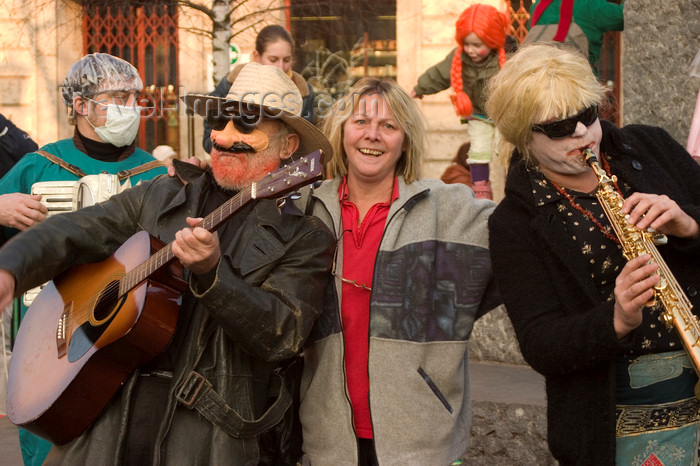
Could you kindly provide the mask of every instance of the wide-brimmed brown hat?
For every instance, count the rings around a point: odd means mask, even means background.
[[[205,117],[213,115],[220,116],[245,115],[251,117],[280,118],[299,135],[300,144],[294,156],[305,155],[320,149],[324,152],[323,163],[330,161],[334,155],[331,144],[321,131],[308,121],[301,117],[302,99],[297,87],[291,79],[281,70],[273,66],[259,64],[251,61],[241,67],[233,82],[228,94],[225,98],[208,95],[189,94],[181,98],[186,104],[188,114],[197,114]]]

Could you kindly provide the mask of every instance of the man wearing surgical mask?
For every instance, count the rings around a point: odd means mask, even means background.
[[[73,137],[44,145],[39,151],[27,154],[0,180],[0,224],[3,228],[0,243],[44,220],[50,213],[40,194],[31,194],[33,186],[39,182],[77,181],[85,176],[103,173],[120,175],[120,182],[135,185],[139,182],[166,173],[166,169],[152,155],[134,146],[140,120],[140,110],[137,104],[137,97],[143,86],[137,70],[127,61],[105,53],[87,54],[71,66],[60,89],[68,112],[68,122],[76,127]],[[52,444],[48,442],[20,428],[20,442],[25,465],[37,465],[42,463]],[[26,306],[16,299],[15,313],[25,314]]]
[[[135,140],[140,120],[140,112],[136,100],[143,86],[137,70],[129,63],[121,59],[105,53],[87,54],[71,66],[61,87],[63,101],[67,108],[69,123],[75,126],[74,137],[45,145],[39,151],[28,154],[0,181],[0,223],[3,227],[3,239],[8,239],[19,231],[23,231],[45,219],[48,212],[39,195],[30,195],[32,186],[39,181],[53,181],[76,180],[82,176],[70,170],[74,166],[87,175],[105,173],[115,174],[127,170],[133,171],[130,177],[131,185],[165,172],[153,156],[135,146]]]

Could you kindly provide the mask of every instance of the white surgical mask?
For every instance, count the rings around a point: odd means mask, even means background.
[[[96,127],[88,120],[93,127],[97,135],[105,142],[110,143],[118,147],[127,146],[133,142],[139,129],[140,117],[140,111],[139,107],[133,106],[126,106],[114,104],[104,104],[95,102],[99,105],[107,105],[106,121],[104,126]]]

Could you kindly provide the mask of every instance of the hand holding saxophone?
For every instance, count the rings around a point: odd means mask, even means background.
[[[681,209],[674,200],[665,195],[661,195],[642,193],[634,193],[626,199],[621,209],[622,213],[629,215],[628,222],[640,229],[652,228],[661,233],[681,238],[697,238],[700,234],[700,228],[695,220]]]
[[[656,263],[651,261],[651,254],[643,254],[633,259],[628,261],[616,279],[614,291],[615,299],[613,323],[618,338],[622,338],[641,324],[643,316],[642,312],[647,302],[654,297],[654,286],[659,282],[660,278],[656,272],[660,266]]]

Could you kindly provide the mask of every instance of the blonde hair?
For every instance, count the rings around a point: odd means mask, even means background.
[[[548,43],[536,43],[522,48],[512,56],[489,82],[487,88],[486,112],[493,120],[502,137],[499,152],[510,158],[516,149],[528,161],[534,161],[529,147],[532,137],[532,126],[549,120],[567,118],[592,105],[601,105],[606,91],[605,87],[598,82],[587,59],[580,53],[564,47]]]
[[[426,150],[426,130],[424,118],[414,101],[395,81],[383,78],[363,78],[354,85],[344,97],[335,103],[323,122],[323,132],[331,143],[335,156],[329,164],[330,173],[332,177],[348,175],[348,159],[343,146],[344,125],[348,118],[353,115],[360,98],[364,96],[375,95],[381,96],[391,111],[398,125],[405,133],[403,154],[397,163],[395,175],[403,177],[404,181],[408,184],[420,178],[421,172],[421,160]]]

